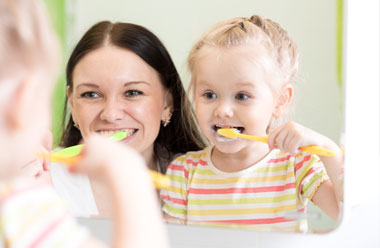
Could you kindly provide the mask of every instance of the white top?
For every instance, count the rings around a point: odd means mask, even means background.
[[[91,186],[90,181],[87,175],[83,175],[73,174],[68,171],[66,166],[61,165],[63,164],[53,162],[50,165],[50,172],[52,183],[58,195],[65,199],[69,206],[69,211],[72,216],[77,217],[90,217],[99,214],[94,197]]]

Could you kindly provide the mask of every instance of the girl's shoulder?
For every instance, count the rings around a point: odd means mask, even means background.
[[[191,151],[187,152],[186,153],[176,158],[177,159],[182,157],[183,158],[191,158],[197,160],[201,159],[203,157],[207,156],[210,151],[211,151],[211,147],[207,147],[202,150],[195,151]]]
[[[306,160],[310,160],[312,158],[316,160],[319,160],[319,157],[317,155],[304,152],[300,151],[300,152],[294,155],[286,152],[283,152],[278,149],[274,149],[267,157],[270,161],[276,162],[283,161],[291,161],[298,162]]]
[[[172,164],[180,164],[184,165],[187,164],[194,165],[206,160],[209,155],[211,151],[211,147],[206,147],[205,149],[197,151],[190,151],[175,158],[171,163]]]

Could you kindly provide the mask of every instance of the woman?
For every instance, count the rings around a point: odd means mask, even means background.
[[[131,23],[113,23],[104,20],[90,28],[75,47],[69,59],[66,72],[67,82],[67,96],[66,101],[70,104],[71,114],[65,109],[64,116],[69,118],[61,139],[61,146],[66,147],[85,142],[89,135],[95,133],[108,136],[119,130],[127,131],[128,136],[123,142],[133,147],[142,154],[149,168],[165,173],[168,163],[177,155],[189,150],[202,149],[204,144],[198,131],[191,106],[183,88],[179,75],[167,51],[159,39],[146,28]],[[86,176],[76,177],[70,176],[62,165],[52,164],[50,169],[52,182],[58,192],[70,202],[73,214],[79,216],[97,215],[104,216],[110,216],[107,193],[95,179]]]

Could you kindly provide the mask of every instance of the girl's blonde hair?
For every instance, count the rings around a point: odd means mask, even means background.
[[[254,15],[249,18],[235,18],[218,23],[208,31],[202,35],[201,39],[192,47],[188,57],[188,67],[192,75],[199,55],[203,47],[209,46],[223,49],[227,48],[236,47],[242,45],[250,45],[254,47],[260,47],[265,48],[267,56],[255,62],[270,74],[271,78],[275,78],[276,85],[270,84],[276,94],[284,84],[294,84],[296,80],[296,75],[298,70],[299,60],[298,50],[296,45],[285,30],[278,24],[269,19],[265,19],[258,15]],[[287,118],[289,114],[284,114],[281,118],[272,121],[268,129],[270,129],[284,121],[284,118]],[[189,87],[193,87],[193,79]]]
[[[39,0],[0,0],[0,79],[7,75],[14,75],[25,69],[32,70],[38,67],[44,67],[46,72],[55,73],[59,54],[58,44],[56,37],[53,33],[46,16],[44,7]]]

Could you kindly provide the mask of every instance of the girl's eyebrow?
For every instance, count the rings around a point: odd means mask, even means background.
[[[203,86],[210,86],[210,83],[209,82],[204,80],[199,80],[201,81],[198,81],[194,84],[201,84]]]
[[[255,88],[255,85],[251,82],[240,82],[236,84],[239,86],[244,86],[248,87]]]

